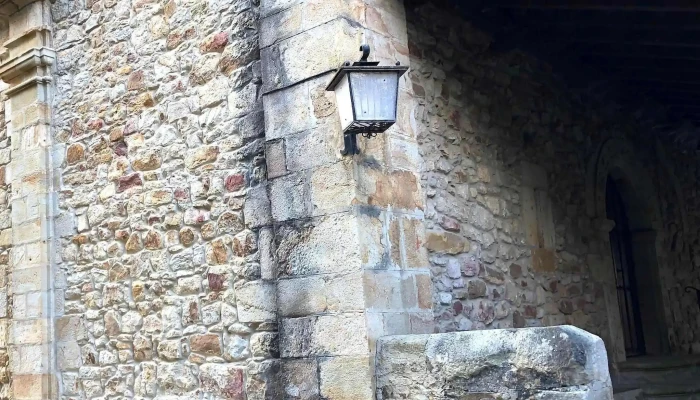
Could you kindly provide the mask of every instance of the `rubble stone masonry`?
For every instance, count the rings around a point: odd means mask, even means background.
[[[56,323],[58,346],[57,361],[63,398],[195,398],[201,393],[232,399],[265,399],[266,381],[277,366],[267,361],[278,356],[275,292],[264,271],[272,237],[256,224],[259,211],[247,209],[246,194],[265,179],[257,3],[246,0],[222,1],[124,1],[108,0],[60,1],[51,5],[58,62],[55,70],[54,137],[62,162],[55,233],[60,240],[57,282],[63,303]]]

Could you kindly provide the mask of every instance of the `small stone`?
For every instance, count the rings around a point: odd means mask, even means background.
[[[449,232],[442,232],[432,231],[427,234],[426,248],[431,251],[439,253],[457,254],[470,251],[470,244],[466,239],[456,234]]]
[[[484,281],[477,279],[468,282],[467,287],[468,298],[473,299],[483,297],[486,295],[487,289],[486,283]]]
[[[71,165],[83,160],[84,156],[84,147],[80,144],[72,144],[67,148],[66,155],[66,160],[69,165]]]
[[[461,266],[458,260],[454,259],[450,259],[447,264],[446,269],[446,271],[448,276],[453,279],[457,279],[461,277]]]
[[[221,341],[219,335],[215,334],[205,334],[201,335],[195,335],[191,337],[190,342],[190,347],[193,352],[201,353],[210,356],[221,356],[222,349],[221,348]]]
[[[228,257],[228,251],[222,239],[217,239],[210,244],[207,248],[206,253],[207,263],[217,265],[223,264],[227,261]]]
[[[113,311],[108,311],[104,317],[105,330],[105,334],[112,337],[119,335],[121,332],[121,326],[119,314]]]
[[[168,361],[173,361],[181,358],[181,346],[179,340],[163,340],[158,344],[157,351],[159,356]]]
[[[156,250],[162,248],[162,238],[160,233],[154,230],[149,230],[146,234],[144,238],[144,247],[149,250]]]
[[[462,273],[464,276],[469,277],[477,276],[479,274],[480,270],[479,262],[469,259],[465,260],[463,260],[461,267]]]
[[[228,399],[241,400],[245,399],[245,390],[244,367],[227,364],[203,364],[199,370],[199,378],[202,390],[213,395],[217,398]]]
[[[118,142],[122,140],[124,136],[123,131],[123,129],[119,127],[114,127],[110,132],[110,141],[113,142]]]
[[[160,156],[154,151],[146,151],[138,156],[132,163],[133,170],[142,171],[149,171],[157,169],[161,166],[162,161]]]
[[[212,239],[217,236],[216,235],[217,231],[216,227],[216,223],[212,222],[209,222],[201,226],[201,233],[202,237],[204,240],[208,240]]]
[[[242,174],[234,174],[226,177],[225,182],[225,187],[227,191],[231,192],[235,192],[241,189],[245,186],[245,176]]]
[[[194,229],[187,227],[185,227],[179,230],[179,237],[180,243],[181,243],[185,246],[189,247],[190,246],[194,243],[196,236]]]
[[[134,339],[133,346],[134,344],[134,361],[141,361],[148,360],[152,359],[153,353],[151,340],[144,336],[137,334]]]
[[[218,225],[219,233],[225,233],[236,234],[240,232],[244,229],[244,224],[242,219],[240,215],[236,213],[230,212],[225,212],[219,217],[218,221]]]
[[[519,265],[514,263],[512,264],[511,264],[509,268],[511,277],[516,278],[516,279],[522,277],[522,267]]]
[[[129,175],[119,178],[118,182],[117,193],[120,193],[137,186],[142,186],[143,182],[138,172],[133,174]]]
[[[248,341],[240,336],[234,335],[230,335],[226,341],[225,346],[224,358],[228,361],[234,361],[243,360],[249,357],[250,353],[248,349]]]
[[[160,189],[156,190],[153,190],[145,194],[144,199],[144,204],[151,206],[158,205],[163,205],[171,203],[173,200],[173,193],[169,190]]]
[[[440,226],[444,229],[453,232],[458,232],[461,230],[461,226],[459,222],[456,220],[452,218],[445,216],[443,216],[440,221]]]
[[[253,357],[275,358],[279,357],[278,338],[278,334],[275,332],[262,332],[251,335],[250,346]]]
[[[126,251],[129,253],[134,253],[140,251],[143,247],[140,236],[138,233],[134,232],[129,237],[125,245]]]
[[[144,86],[144,75],[143,71],[136,71],[131,73],[128,79],[127,84],[127,90],[141,90]]]
[[[199,146],[196,150],[190,151],[188,155],[185,159],[185,166],[189,169],[193,169],[214,161],[218,158],[219,151],[218,147],[214,146]]]
[[[200,46],[200,50],[202,53],[215,52],[221,52],[225,47],[228,43],[228,34],[225,32],[220,32],[204,40]]]
[[[234,236],[232,246],[233,254],[238,257],[245,257],[256,252],[257,250],[257,243],[255,234],[251,230],[246,230]]]

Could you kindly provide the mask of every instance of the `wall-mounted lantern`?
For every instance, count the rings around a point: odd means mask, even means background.
[[[337,106],[344,135],[344,146],[343,155],[359,154],[356,135],[361,134],[366,137],[373,137],[377,134],[384,132],[396,122],[399,78],[408,70],[408,66],[401,66],[398,61],[395,66],[379,66],[379,62],[369,62],[370,45],[364,45],[359,49],[364,53],[360,61],[352,63],[346,62],[339,68],[326,90],[335,92]]]

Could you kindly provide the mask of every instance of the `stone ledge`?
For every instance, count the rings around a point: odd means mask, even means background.
[[[6,61],[0,65],[0,79],[1,79],[7,82],[25,73],[33,68],[40,67],[49,66],[53,64],[56,58],[55,50],[45,47],[40,48],[33,48],[16,57]]]
[[[488,330],[426,335],[390,336],[379,339],[376,358],[377,400],[413,398],[468,398],[477,394],[484,398],[548,398],[554,394],[552,398],[610,400],[613,396],[604,344],[599,337],[572,326],[502,330]]]

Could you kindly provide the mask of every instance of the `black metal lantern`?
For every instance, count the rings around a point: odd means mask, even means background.
[[[395,66],[379,66],[379,62],[367,62],[370,52],[370,45],[364,45],[359,49],[364,53],[360,61],[352,63],[346,62],[339,68],[326,90],[335,92],[337,106],[344,135],[345,148],[342,152],[343,155],[359,154],[356,135],[361,134],[366,137],[372,137],[379,133],[384,132],[396,122],[397,112],[399,78],[408,70],[408,66],[401,66],[398,61]]]

